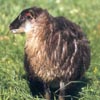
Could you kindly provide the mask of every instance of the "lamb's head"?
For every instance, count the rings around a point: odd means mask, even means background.
[[[30,8],[29,8],[22,11],[15,20],[11,23],[9,27],[10,27],[10,30],[14,33],[20,33],[24,32],[27,33],[33,30],[35,26],[34,22],[35,23],[38,23],[40,21],[41,22],[46,21],[44,15],[47,15],[47,12],[44,10],[40,8],[34,7]]]

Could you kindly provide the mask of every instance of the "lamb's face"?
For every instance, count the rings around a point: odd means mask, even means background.
[[[33,26],[32,25],[32,21],[34,18],[33,11],[31,9],[27,9],[23,11],[19,14],[19,15],[10,25],[10,30],[14,33],[27,32],[31,30],[32,30]]]
[[[15,20],[11,23],[9,27],[10,27],[10,30],[14,33],[20,33],[25,32],[26,33],[32,31],[34,27],[34,24],[32,23],[34,23],[37,16],[39,16],[39,15],[42,11],[42,9],[34,7],[32,8],[26,9],[21,12]]]

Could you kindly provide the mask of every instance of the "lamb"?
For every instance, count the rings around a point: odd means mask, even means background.
[[[63,17],[54,17],[48,13],[48,11],[44,9],[36,7],[32,7],[22,11],[18,16],[10,25],[10,30],[14,33],[20,33],[25,32],[26,34],[25,53],[24,62],[25,70],[26,70],[29,81],[31,82],[30,80],[36,81],[37,80],[43,84],[45,95],[46,100],[50,100],[51,96],[50,95],[50,87],[59,87],[60,89],[59,96],[59,100],[65,100],[64,96],[65,94],[65,85],[69,82],[79,80],[84,74],[89,67],[90,63],[90,49],[89,42],[86,36],[80,27],[76,24]]]

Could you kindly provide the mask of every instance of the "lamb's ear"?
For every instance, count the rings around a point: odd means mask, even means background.
[[[35,17],[34,14],[35,16],[34,12],[35,11],[29,10],[29,12],[31,15],[31,16],[35,18]]]
[[[47,22],[46,21],[48,20],[49,14],[45,9],[36,19],[36,21],[42,22],[43,21]]]
[[[43,12],[43,9],[41,8],[36,7],[32,7],[30,10],[30,11],[35,19]]]

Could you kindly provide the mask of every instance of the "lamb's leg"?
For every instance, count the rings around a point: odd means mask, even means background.
[[[65,100],[64,95],[65,97],[65,87],[63,86],[65,86],[63,81],[60,81],[60,89],[59,96],[59,100]]]
[[[46,83],[44,86],[45,98],[46,100],[50,100],[51,98],[51,93],[48,85]]]

